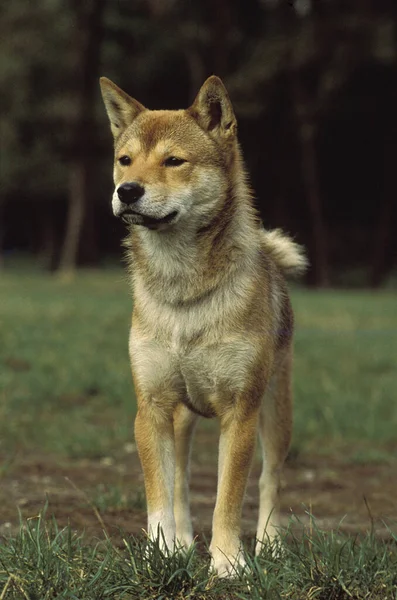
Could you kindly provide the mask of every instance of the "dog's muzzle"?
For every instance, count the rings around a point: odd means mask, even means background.
[[[128,182],[121,185],[117,188],[117,195],[120,202],[116,215],[122,218],[125,223],[132,225],[140,225],[152,229],[156,229],[160,226],[165,224],[172,223],[178,215],[178,211],[173,211],[164,216],[147,215],[144,208],[142,211],[142,203],[137,203],[145,194],[145,189],[139,182]]]

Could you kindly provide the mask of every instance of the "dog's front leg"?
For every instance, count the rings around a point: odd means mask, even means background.
[[[231,411],[221,418],[221,429],[219,451],[218,488],[216,504],[213,519],[213,530],[210,548],[213,566],[219,576],[229,576],[235,574],[235,566],[244,566],[244,560],[241,553],[240,530],[241,513],[246,484],[254,452],[258,418],[258,410],[243,418],[237,416],[235,410]]]
[[[191,442],[194,430],[197,420],[197,416],[186,407],[181,402],[176,408],[174,412],[174,426],[176,461],[175,491],[174,504],[174,512],[176,524],[176,536],[178,543],[187,548],[193,543],[193,532],[190,513],[189,498],[189,473],[190,451]]]
[[[155,540],[160,532],[160,543],[164,548],[164,543],[171,551],[175,543],[175,522],[173,510],[175,469],[175,454],[172,412],[163,412],[159,408],[140,402],[135,422],[135,437],[144,475],[148,517],[148,535]]]

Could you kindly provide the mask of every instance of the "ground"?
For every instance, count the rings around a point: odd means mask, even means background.
[[[25,519],[37,515],[48,500],[47,516],[54,514],[60,526],[70,524],[77,531],[85,531],[89,537],[103,537],[103,528],[118,543],[121,531],[139,535],[146,522],[143,492],[143,481],[135,446],[131,444],[115,458],[105,457],[99,460],[87,459],[56,459],[43,455],[20,457],[10,472],[3,475],[0,496],[2,521],[0,532],[4,535],[16,531],[19,519],[17,506]],[[282,523],[286,527],[293,514],[304,525],[309,525],[309,513],[313,515],[320,529],[339,529],[345,532],[355,533],[369,531],[373,526],[377,535],[388,538],[392,529],[397,532],[396,477],[396,464],[352,464],[341,457],[325,457],[310,455],[288,461],[284,473],[281,497]],[[216,489],[216,432],[200,431],[196,435],[192,468],[191,493],[192,512],[195,534],[203,534],[209,540]],[[243,532],[247,540],[254,537],[258,508],[257,480],[260,472],[260,460],[256,460],[249,480],[243,513]]]

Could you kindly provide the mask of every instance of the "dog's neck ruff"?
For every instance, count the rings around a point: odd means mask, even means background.
[[[241,197],[239,202],[233,200],[228,207],[229,215],[215,215],[213,221],[203,228],[193,228],[189,223],[177,226],[167,231],[158,232],[136,227],[132,228],[129,240],[127,240],[129,260],[134,282],[139,282],[140,289],[145,288],[147,293],[163,303],[176,305],[196,303],[208,297],[220,286],[228,281],[232,282],[234,278],[252,271],[256,263],[260,246],[259,227],[250,202],[241,201]]]

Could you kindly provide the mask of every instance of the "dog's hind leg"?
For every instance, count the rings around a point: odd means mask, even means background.
[[[262,542],[272,541],[279,531],[278,500],[281,472],[289,448],[292,430],[292,412],[291,373],[292,353],[289,349],[282,362],[270,381],[261,408],[259,422],[259,438],[261,443],[263,463],[262,471],[259,482],[260,501],[256,551],[257,555],[262,547]]]
[[[189,500],[189,473],[190,453],[191,443],[195,426],[197,421],[197,416],[185,406],[182,404],[178,404],[174,412],[174,431],[176,463],[174,497],[174,511],[176,526],[176,536],[177,542],[188,548],[193,543],[193,534],[190,511]]]

